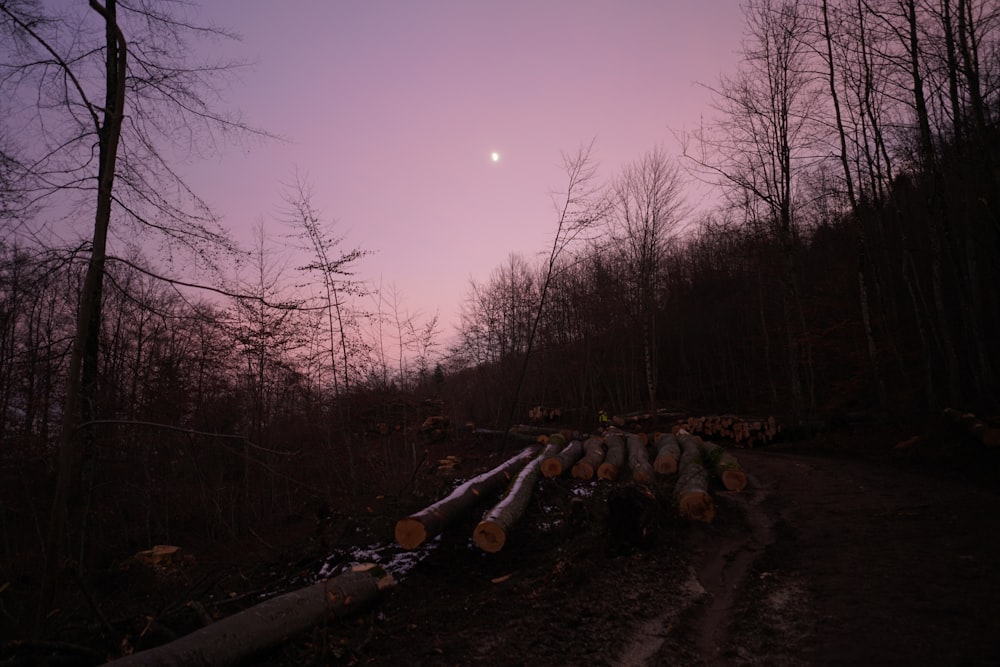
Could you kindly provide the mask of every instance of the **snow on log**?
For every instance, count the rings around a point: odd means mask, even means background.
[[[599,479],[614,481],[619,475],[626,462],[626,455],[625,440],[621,432],[617,431],[610,431],[605,434],[605,444],[607,449],[604,462],[597,468],[597,475]]]
[[[603,439],[594,435],[583,442],[583,458],[575,464],[572,469],[572,477],[578,479],[586,481],[592,479],[597,469],[604,460],[605,454]]]
[[[583,443],[579,440],[573,440],[567,445],[558,454],[549,457],[542,461],[541,467],[541,471],[544,476],[548,478],[561,476],[566,471],[570,469],[581,457],[583,453]]]
[[[161,646],[134,654],[108,663],[116,667],[179,667],[189,665],[233,665],[305,631],[326,619],[346,617],[377,598],[382,592],[393,585],[393,577],[375,564],[359,565],[340,575],[270,599]]]
[[[553,436],[539,456],[525,465],[515,478],[511,482],[503,497],[493,508],[487,511],[473,532],[473,541],[482,550],[491,553],[499,552],[504,546],[509,529],[520,519],[528,505],[532,493],[541,471],[541,465],[544,460],[556,454],[564,442],[561,437]]]
[[[653,464],[654,471],[659,474],[668,475],[677,472],[678,464],[680,457],[680,448],[676,436],[671,433],[660,433],[654,440],[654,450],[656,454]]]
[[[747,484],[746,476],[736,457],[717,444],[709,441],[703,441],[700,446],[703,460],[712,473],[720,479],[727,490],[738,492],[743,490]]]
[[[457,487],[446,497],[418,512],[396,522],[395,539],[405,549],[414,549],[438,534],[450,523],[478,504],[484,497],[496,494],[534,455],[537,450],[535,447],[528,447],[495,468],[470,479]]]
[[[682,450],[678,478],[673,493],[678,500],[680,513],[689,518],[707,523],[711,522],[715,515],[714,504],[708,490],[708,475],[702,460],[700,448],[696,439],[685,431],[678,431],[677,438]]]
[[[649,461],[648,454],[646,447],[646,436],[643,434],[629,434],[626,439],[628,455],[628,462],[632,477],[635,482],[643,484],[648,484],[652,482],[653,476],[653,469]]]

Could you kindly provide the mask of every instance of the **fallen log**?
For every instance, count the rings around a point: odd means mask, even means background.
[[[583,443],[579,440],[573,440],[554,456],[547,457],[541,464],[541,471],[544,476],[548,478],[557,477],[561,476],[564,472],[572,468],[576,462],[580,459],[583,453]]]
[[[538,436],[520,433],[513,430],[506,431],[478,428],[473,430],[473,435],[486,438],[497,439],[506,439],[519,442],[528,443],[538,443]]]
[[[696,439],[685,431],[681,431],[676,435],[682,451],[679,466],[679,474],[674,490],[674,496],[678,499],[680,515],[709,524],[714,518],[715,514],[714,504],[708,490],[708,474],[702,460],[700,448]]]
[[[648,454],[646,447],[646,438],[644,434],[629,434],[626,439],[626,443],[628,454],[628,462],[632,477],[635,482],[642,484],[648,484],[652,482],[653,476],[653,469],[649,461]]]
[[[680,457],[680,448],[676,436],[671,433],[663,433],[654,438],[656,455],[653,464],[654,471],[659,474],[666,475],[672,474],[677,472],[678,464]]]
[[[166,644],[109,662],[115,667],[179,667],[189,665],[233,665],[307,630],[325,619],[349,616],[377,598],[394,583],[391,575],[378,566],[367,563],[340,575],[270,599]]]
[[[583,458],[573,466],[571,473],[573,478],[586,481],[592,479],[597,469],[604,460],[605,454],[603,439],[595,436],[587,439],[583,444]]]
[[[469,480],[455,488],[449,495],[418,512],[397,521],[395,528],[395,540],[405,549],[414,549],[441,532],[447,525],[479,503],[484,497],[496,494],[534,455],[537,450],[535,447],[528,447],[498,466]]]
[[[703,441],[700,446],[703,460],[712,473],[720,479],[727,490],[738,492],[744,489],[747,482],[746,476],[736,457],[717,444],[709,441]]]
[[[617,431],[611,431],[605,434],[605,439],[606,452],[604,462],[600,464],[597,470],[597,475],[599,479],[614,481],[619,475],[626,462],[626,455],[625,440],[621,432]]]
[[[542,461],[558,452],[563,443],[560,436],[557,442],[550,441],[539,456],[527,463],[511,482],[501,500],[492,508],[486,512],[473,531],[473,541],[482,550],[491,553],[499,552],[506,542],[507,532],[521,517],[526,509],[539,475]]]

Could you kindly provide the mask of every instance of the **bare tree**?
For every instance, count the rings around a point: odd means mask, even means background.
[[[609,189],[611,235],[613,246],[621,260],[631,290],[627,296],[640,329],[647,398],[651,412],[656,410],[658,368],[656,339],[658,302],[663,283],[659,278],[666,268],[662,263],[670,237],[676,233],[684,215],[683,200],[683,183],[679,169],[670,161],[661,147],[657,147],[635,162],[625,167]]]
[[[793,411],[798,414],[813,408],[810,351],[803,314],[797,272],[796,248],[800,238],[796,212],[798,176],[828,154],[823,126],[815,121],[823,116],[822,79],[818,77],[807,40],[810,27],[803,4],[787,0],[753,0],[747,4],[748,37],[740,70],[734,78],[724,78],[716,92],[716,108],[720,115],[718,125],[695,135],[702,153],[685,153],[709,179],[726,188],[736,203],[744,204],[748,223],[766,228],[778,247],[782,263],[783,326],[787,356],[786,367]]]
[[[187,37],[198,34],[227,37],[221,29],[202,30],[186,19],[183,2],[132,2],[90,0],[87,11],[57,3],[55,7],[22,0],[0,0],[0,34],[4,34],[0,97],[8,100],[9,119],[33,138],[17,162],[25,168],[35,189],[25,193],[31,204],[59,199],[59,207],[75,214],[85,211],[93,215],[93,229],[83,236],[88,239],[89,261],[81,292],[75,336],[69,365],[56,488],[48,537],[40,609],[43,614],[52,602],[54,573],[66,546],[71,513],[79,512],[82,477],[93,446],[93,431],[86,426],[98,416],[97,369],[105,264],[115,230],[113,219],[125,233],[139,228],[158,233],[171,253],[182,246],[201,259],[209,259],[218,248],[232,248],[207,208],[167,164],[167,147],[194,146],[197,137],[220,138],[229,133],[244,133],[250,130],[239,118],[216,113],[205,101],[205,91],[214,91],[214,80],[231,69],[224,65],[199,67],[188,64]]]

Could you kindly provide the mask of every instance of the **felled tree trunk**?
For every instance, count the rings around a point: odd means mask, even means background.
[[[450,523],[471,509],[485,497],[495,495],[534,455],[537,450],[533,447],[528,447],[495,468],[471,479],[460,485],[447,496],[417,513],[397,521],[395,528],[395,539],[404,549],[414,549],[438,534]]]
[[[541,472],[540,468],[542,461],[558,452],[564,441],[560,437],[557,442],[550,442],[538,457],[528,463],[513,480],[501,500],[486,513],[473,532],[473,541],[483,551],[494,553],[500,551],[506,542],[507,532],[521,517],[526,509],[535,485]]]
[[[600,464],[597,470],[597,474],[598,478],[610,481],[614,481],[619,475],[626,462],[626,451],[624,438],[620,432],[610,432],[605,434],[605,444],[607,449],[604,462]]]
[[[549,478],[561,476],[566,471],[570,469],[581,457],[583,453],[583,443],[579,440],[573,440],[554,456],[547,457],[541,464],[541,472],[544,476]]]
[[[629,434],[626,439],[626,443],[628,452],[628,460],[633,480],[638,483],[645,484],[651,483],[653,478],[653,469],[649,461],[646,443],[645,435],[639,434]]]
[[[727,490],[738,492],[744,489],[747,482],[746,475],[742,469],[736,457],[717,444],[709,441],[703,441],[700,446],[703,460],[715,476],[719,477]]]
[[[662,433],[656,438],[654,448],[656,455],[653,464],[654,471],[659,474],[666,475],[672,474],[677,472],[678,464],[680,457],[680,447],[676,437],[671,433]]]
[[[572,469],[572,477],[578,479],[586,481],[592,479],[597,469],[604,460],[605,454],[603,439],[595,436],[587,439],[583,444],[583,458],[575,464]]]
[[[181,667],[191,665],[232,665],[305,631],[326,619],[349,616],[375,599],[385,590],[393,585],[393,578],[379,567],[370,564],[356,567],[351,571],[298,590],[275,597],[159,647],[137,653],[109,663],[115,667]]]
[[[692,436],[683,431],[677,433],[677,438],[682,450],[681,459],[679,463],[679,475],[674,490],[674,494],[678,501],[681,515],[695,520],[710,523],[714,518],[715,513],[714,504],[708,490],[708,473],[703,463],[698,441]]]

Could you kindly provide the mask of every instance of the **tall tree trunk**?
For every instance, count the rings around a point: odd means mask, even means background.
[[[98,185],[91,253],[78,306],[76,327],[68,371],[64,411],[58,447],[56,490],[48,529],[44,569],[39,604],[40,617],[47,613],[53,601],[55,581],[67,545],[71,512],[81,507],[82,478],[86,459],[92,456],[93,434],[87,423],[95,417],[97,394],[98,349],[102,310],[102,292],[117,154],[124,109],[127,47],[124,37],[117,24],[115,0],[108,0],[104,8],[94,0],[90,0],[90,7],[104,18],[106,29],[106,60],[105,65],[106,91],[103,120],[98,130],[99,147]]]

